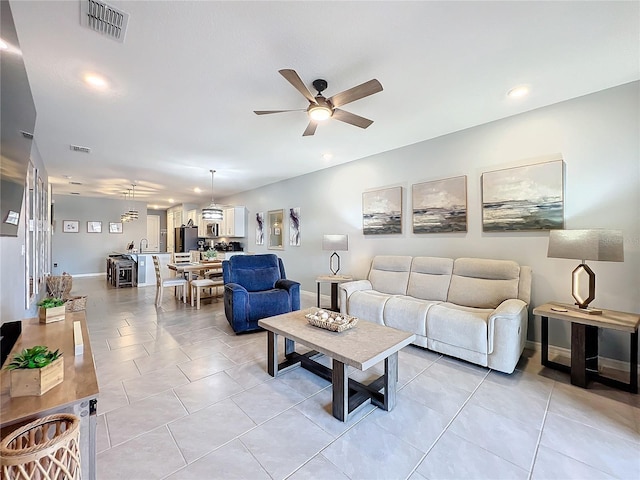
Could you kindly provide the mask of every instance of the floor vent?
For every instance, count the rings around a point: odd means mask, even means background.
[[[122,11],[101,1],[93,0],[80,0],[81,10],[81,25],[85,26],[118,42],[124,43],[125,36],[129,18],[129,14]]]
[[[77,145],[70,145],[70,149],[73,151],[86,153],[90,153],[91,151],[91,149],[89,147],[85,147]]]

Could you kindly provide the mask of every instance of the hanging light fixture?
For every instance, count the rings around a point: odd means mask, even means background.
[[[202,209],[202,218],[205,220],[210,220],[219,221],[223,220],[223,212],[221,208],[214,203],[213,188],[213,181],[215,170],[210,170],[211,174],[211,185],[212,195],[211,204],[207,207]]]
[[[130,221],[131,221],[129,214],[127,210],[125,210],[126,211],[122,214],[121,215],[121,222],[126,223]],[[127,202],[128,196],[127,197],[127,192],[123,192],[124,199],[125,205],[125,209],[126,209]]]
[[[136,184],[132,184],[132,205],[128,212],[129,217],[131,221],[137,220],[139,215],[139,213],[135,208],[135,188]]]

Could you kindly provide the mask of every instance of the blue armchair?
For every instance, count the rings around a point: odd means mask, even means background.
[[[260,319],[293,311],[300,309],[300,283],[286,279],[285,269],[282,260],[272,253],[262,255],[236,255],[222,262],[224,287],[224,305],[226,318],[236,333],[261,329],[256,322]]]

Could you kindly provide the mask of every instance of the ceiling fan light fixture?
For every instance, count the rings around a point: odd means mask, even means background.
[[[318,105],[311,105],[308,110],[309,117],[315,121],[324,121],[332,116],[333,112],[328,106]]]

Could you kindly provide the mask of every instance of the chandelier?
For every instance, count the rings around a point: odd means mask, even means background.
[[[203,220],[210,220],[219,221],[223,220],[223,211],[219,206],[215,204],[214,200],[213,191],[213,182],[215,170],[210,170],[211,174],[211,186],[212,196],[210,205],[207,207],[202,209],[202,216]]]

